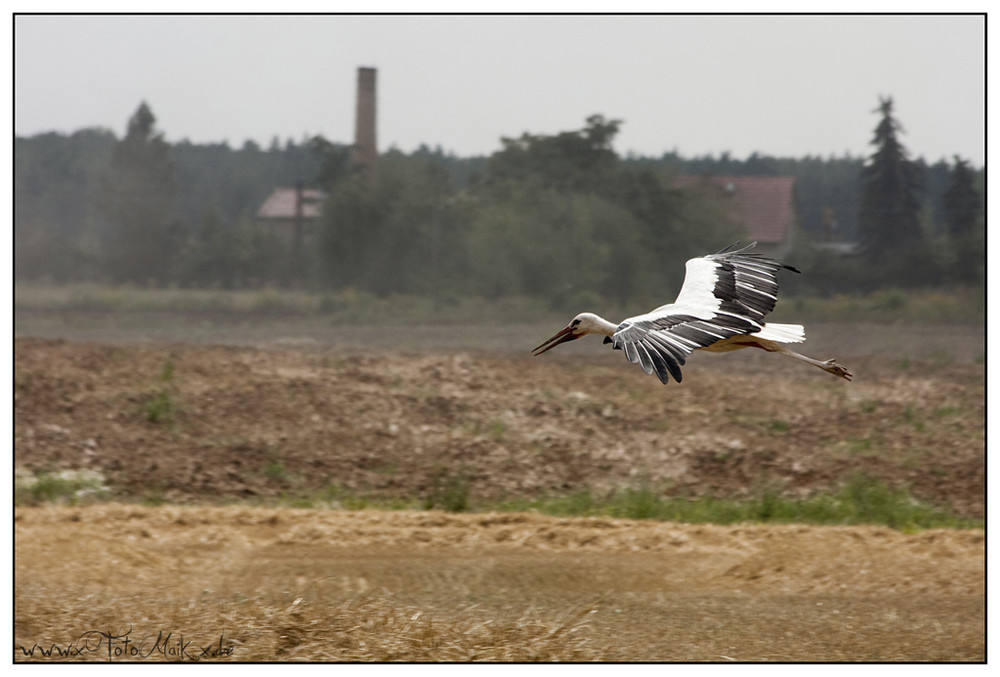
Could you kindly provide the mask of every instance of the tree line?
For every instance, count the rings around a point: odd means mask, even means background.
[[[497,297],[528,294],[560,304],[600,299],[620,301],[646,295],[659,300],[679,287],[686,258],[715,250],[743,236],[722,205],[703,193],[677,188],[679,175],[794,176],[800,220],[794,263],[811,271],[807,281],[793,281],[819,293],[862,291],[880,286],[982,285],[984,276],[983,172],[960,158],[931,165],[908,157],[890,99],[882,99],[869,158],[704,157],[685,159],[672,152],[659,158],[621,157],[612,145],[623,122],[592,115],[579,130],[500,139],[500,149],[488,157],[459,158],[425,146],[410,154],[394,149],[380,155],[374,182],[365,181],[351,162],[350,147],[320,138],[271,142],[271,147],[166,143],[148,104],[140,104],[121,139],[96,129],[15,139],[14,226],[15,278],[206,287],[280,285],[332,289],[352,288],[378,294]],[[303,184],[323,190],[322,215],[304,248],[296,248],[254,219],[254,212],[274,187]],[[831,237],[860,244],[857,256],[833,256],[810,245]]]

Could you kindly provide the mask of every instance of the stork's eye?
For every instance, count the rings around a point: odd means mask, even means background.
[[[574,319],[571,323],[570,327],[571,326],[574,327],[580,324],[580,320],[578,319]]]

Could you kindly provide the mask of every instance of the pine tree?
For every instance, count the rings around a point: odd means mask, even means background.
[[[124,282],[165,284],[171,275],[176,258],[183,244],[183,233],[174,214],[176,193],[176,179],[169,146],[155,128],[155,116],[144,101],[129,120],[126,136],[112,148],[109,171],[103,179],[99,204],[106,223],[104,242],[106,271],[114,282]]]
[[[948,244],[954,258],[949,278],[963,282],[977,282],[982,280],[985,262],[984,245],[984,234],[981,224],[981,198],[975,187],[974,175],[968,166],[968,162],[956,156],[949,186],[944,195],[945,219]]]
[[[968,161],[962,159],[956,156],[949,187],[944,196],[945,204],[947,231],[951,237],[962,237],[972,232],[980,215],[980,197],[974,186],[974,176],[968,165]]]
[[[861,204],[859,218],[859,231],[861,244],[870,264],[877,265],[885,274],[885,278],[894,282],[907,282],[914,272],[913,279],[918,279],[919,270],[914,270],[914,257],[921,257],[924,250],[919,218],[921,206],[922,176],[918,166],[908,159],[906,150],[896,137],[902,128],[893,116],[893,99],[889,97],[880,100],[879,112],[882,117],[876,128],[872,144],[877,148],[862,170]]]

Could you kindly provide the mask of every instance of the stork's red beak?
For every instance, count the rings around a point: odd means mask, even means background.
[[[555,347],[560,344],[580,338],[583,334],[573,334],[573,327],[568,326],[546,341],[541,344],[532,351],[533,355],[537,356]]]

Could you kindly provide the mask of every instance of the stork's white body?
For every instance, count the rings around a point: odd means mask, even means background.
[[[675,301],[645,314],[629,318],[616,325],[592,313],[580,313],[565,328],[533,351],[536,356],[562,343],[589,334],[604,335],[606,342],[624,351],[629,361],[639,363],[647,374],[655,373],[666,384],[671,376],[678,382],[682,381],[680,367],[692,351],[725,352],[750,347],[755,347],[803,361],[849,381],[854,376],[835,360],[819,361],[794,352],[780,344],[805,341],[804,327],[792,324],[763,323],[763,317],[773,309],[777,299],[776,271],[783,268],[798,272],[793,268],[763,257],[747,253],[756,243],[745,248],[692,259],[687,262],[685,280]]]

